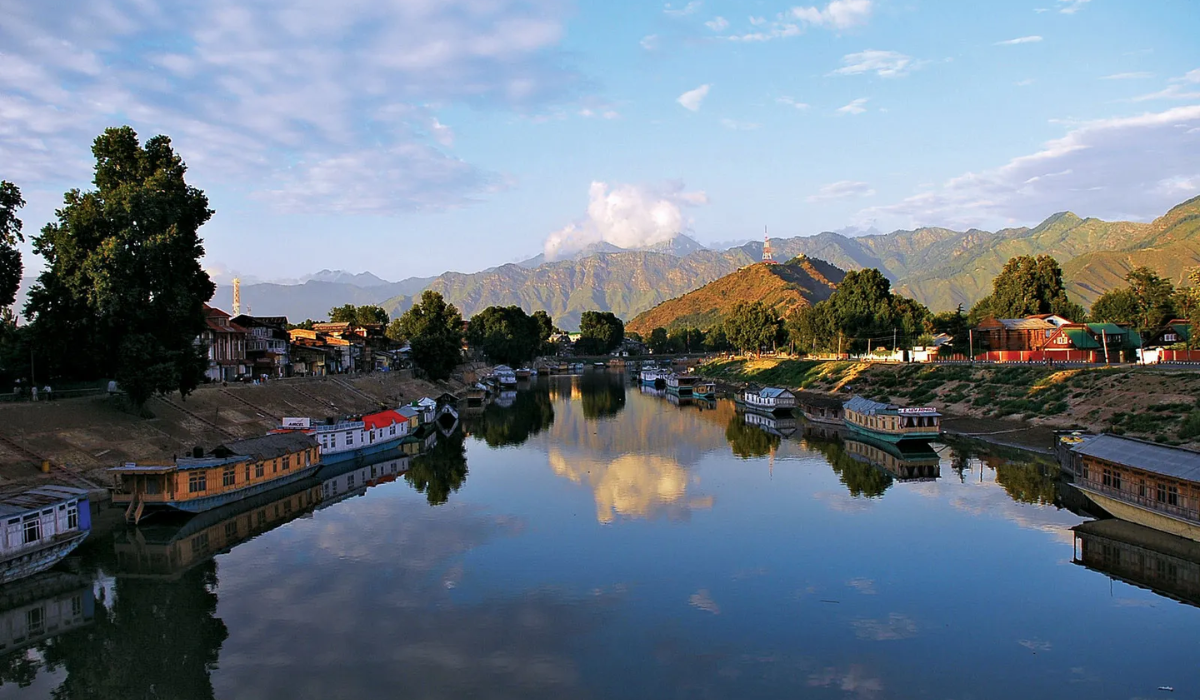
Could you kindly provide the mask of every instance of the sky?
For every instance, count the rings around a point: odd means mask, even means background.
[[[1200,191],[1200,3],[1191,0],[836,0],[809,5],[767,0],[372,0],[209,0],[200,4],[146,0],[0,0],[0,178],[20,185],[28,204],[21,214],[29,236],[51,220],[65,190],[92,186],[91,142],[105,127],[131,124],[143,139],[166,133],[189,166],[188,181],[208,194],[215,215],[203,229],[207,267],[218,280],[291,280],[323,268],[373,272],[386,279],[477,270],[546,253],[553,258],[600,240],[626,247],[657,243],[682,232],[703,243],[805,235],[831,230],[1033,225],[1060,210],[1107,219],[1150,220]],[[27,257],[27,273],[41,266]]]

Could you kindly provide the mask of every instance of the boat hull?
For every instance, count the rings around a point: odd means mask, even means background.
[[[736,407],[740,410],[770,416],[792,416],[794,409],[789,407],[774,407],[762,406],[748,403],[743,399],[739,398],[735,400]]]
[[[849,421],[844,421],[845,425],[855,433],[875,440],[879,440],[894,444],[907,441],[927,441],[940,439],[941,435],[939,431],[933,431],[911,432],[898,434],[878,431],[868,429]]]
[[[296,470],[291,474],[235,491],[186,501],[169,501],[161,503],[147,504],[147,508],[156,507],[165,507],[181,511],[193,513],[203,512],[233,503],[292,484],[314,474],[322,465],[322,461],[310,466]]]
[[[89,531],[84,530],[48,543],[40,547],[22,552],[0,562],[0,585],[25,578],[49,569],[68,555],[88,536]]]
[[[320,458],[320,464],[335,464],[353,461],[366,457],[383,454],[397,447],[405,437],[401,436],[383,441],[378,441],[356,449],[336,452],[322,452]]]
[[[1098,506],[1116,518],[1195,541],[1200,542],[1200,525],[1166,514],[1151,510],[1119,500],[1076,483],[1076,487]]]

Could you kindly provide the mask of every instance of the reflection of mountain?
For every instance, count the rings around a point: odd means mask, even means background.
[[[1200,608],[1200,543],[1117,519],[1108,519],[1083,523],[1073,528],[1078,542],[1077,554],[1074,562],[1135,586],[1149,589],[1160,595]]]
[[[709,509],[713,503],[712,496],[687,497],[690,475],[678,462],[656,455],[634,454],[622,455],[611,461],[574,455],[569,457],[553,447],[549,453],[550,466],[558,475],[591,487],[596,501],[598,522],[611,523],[617,515],[629,517],[648,518],[664,515],[673,518],[685,517],[692,509]]]
[[[49,639],[90,624],[94,616],[94,599],[91,581],[82,577],[60,572],[46,572],[0,588],[0,655],[0,684],[13,683],[24,686],[34,681],[40,664],[27,653],[28,648],[45,642]]]
[[[451,493],[459,490],[465,481],[468,473],[463,433],[458,431],[442,439],[429,451],[413,459],[409,470],[405,475],[405,480],[417,491],[426,495],[429,505],[440,505],[446,503]]]

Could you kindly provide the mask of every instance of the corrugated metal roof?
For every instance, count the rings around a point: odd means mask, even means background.
[[[1104,434],[1087,440],[1072,448],[1073,452],[1118,464],[1184,480],[1200,482],[1200,452],[1196,452],[1125,437],[1108,434]]]
[[[290,432],[270,435],[225,443],[223,447],[236,455],[248,456],[258,460],[272,459],[318,446],[317,440],[312,436],[299,432]]]
[[[999,319],[999,322],[1009,330],[1054,330],[1056,326],[1041,318],[1021,318],[1019,319]]]
[[[760,390],[759,395],[764,398],[774,398],[776,399],[785,394],[791,395],[791,393],[785,389],[774,387],[768,387]]]
[[[1081,328],[1064,328],[1061,332],[1067,336],[1071,341],[1075,348],[1085,350],[1099,349],[1103,346],[1093,338],[1087,331]]]
[[[76,501],[80,499],[86,499],[88,491],[71,487],[50,485],[32,489],[8,496],[0,500],[0,518],[34,511],[68,501]]]
[[[845,409],[863,415],[876,415],[884,413],[893,413],[897,412],[899,407],[895,405],[876,402],[859,396],[854,396],[843,405]]]

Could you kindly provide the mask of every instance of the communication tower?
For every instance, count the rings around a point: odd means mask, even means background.
[[[773,256],[773,251],[770,242],[769,235],[767,235],[767,230],[764,226],[764,245],[762,259],[763,263],[775,264],[776,262]]]
[[[234,278],[232,283],[233,287],[232,316],[237,316],[241,314],[240,285],[240,278]]]

